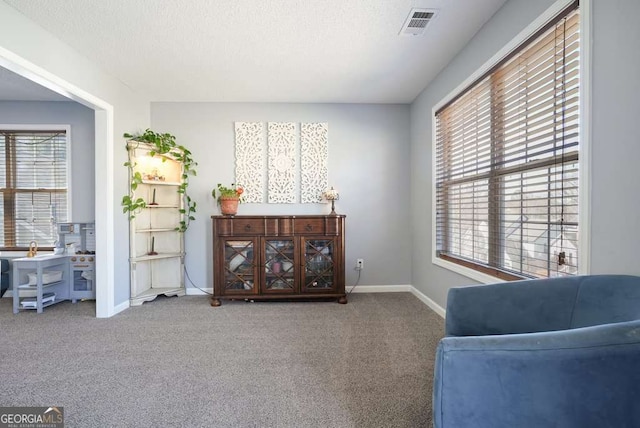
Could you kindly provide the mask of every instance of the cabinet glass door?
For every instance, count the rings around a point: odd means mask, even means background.
[[[255,251],[255,244],[253,240],[224,240],[224,277],[222,291],[226,294],[245,293],[250,294],[256,292],[255,287],[257,276],[256,265],[254,257]]]
[[[264,292],[272,292],[276,293],[281,292],[289,293],[295,290],[296,287],[294,263],[294,242],[292,238],[278,239],[274,239],[264,238],[264,266],[265,278],[262,285]]]
[[[335,243],[334,239],[311,239],[303,238],[303,251],[305,266],[303,277],[303,291],[310,292],[319,292],[333,290],[335,289],[335,259],[334,257]]]

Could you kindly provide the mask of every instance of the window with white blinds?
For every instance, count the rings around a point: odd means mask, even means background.
[[[66,131],[4,130],[0,129],[0,191],[2,195],[2,204],[0,204],[0,213],[3,223],[0,233],[1,248],[7,250],[27,249],[31,240],[36,241],[39,247],[52,247],[57,238],[56,223],[67,221],[68,215],[67,208],[68,178],[67,152],[68,148]]]
[[[577,274],[578,268],[579,116],[579,76],[580,43],[578,2],[575,2],[545,27],[435,113],[436,139],[436,256],[504,279],[548,277]]]

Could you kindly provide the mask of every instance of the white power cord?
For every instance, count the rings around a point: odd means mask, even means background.
[[[357,279],[355,283],[352,287],[347,293],[347,295],[351,294],[351,293],[359,283],[360,281],[362,269],[358,269],[358,275]]]
[[[186,264],[185,263],[184,268],[185,275],[189,282],[192,286],[198,289],[204,293],[208,295],[213,295],[213,293],[209,293],[209,292],[201,288],[194,284],[190,277],[186,268]]]

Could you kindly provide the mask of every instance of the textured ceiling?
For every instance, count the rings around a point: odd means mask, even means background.
[[[153,101],[315,102],[410,103],[506,0],[3,0],[130,87]],[[423,36],[400,36],[399,32],[412,7],[436,8],[440,11]]]

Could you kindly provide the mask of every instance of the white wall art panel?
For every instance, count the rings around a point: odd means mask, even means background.
[[[244,190],[243,201],[250,203],[260,203],[264,201],[264,181],[263,177],[264,165],[264,124],[260,122],[235,122],[235,155],[236,159],[235,172],[235,183],[243,186]]]
[[[328,123],[301,123],[301,181],[300,186],[302,203],[317,203],[322,202],[322,194],[328,187]]]
[[[295,190],[296,168],[296,127],[295,123],[286,123],[268,122],[268,203],[297,203]]]

